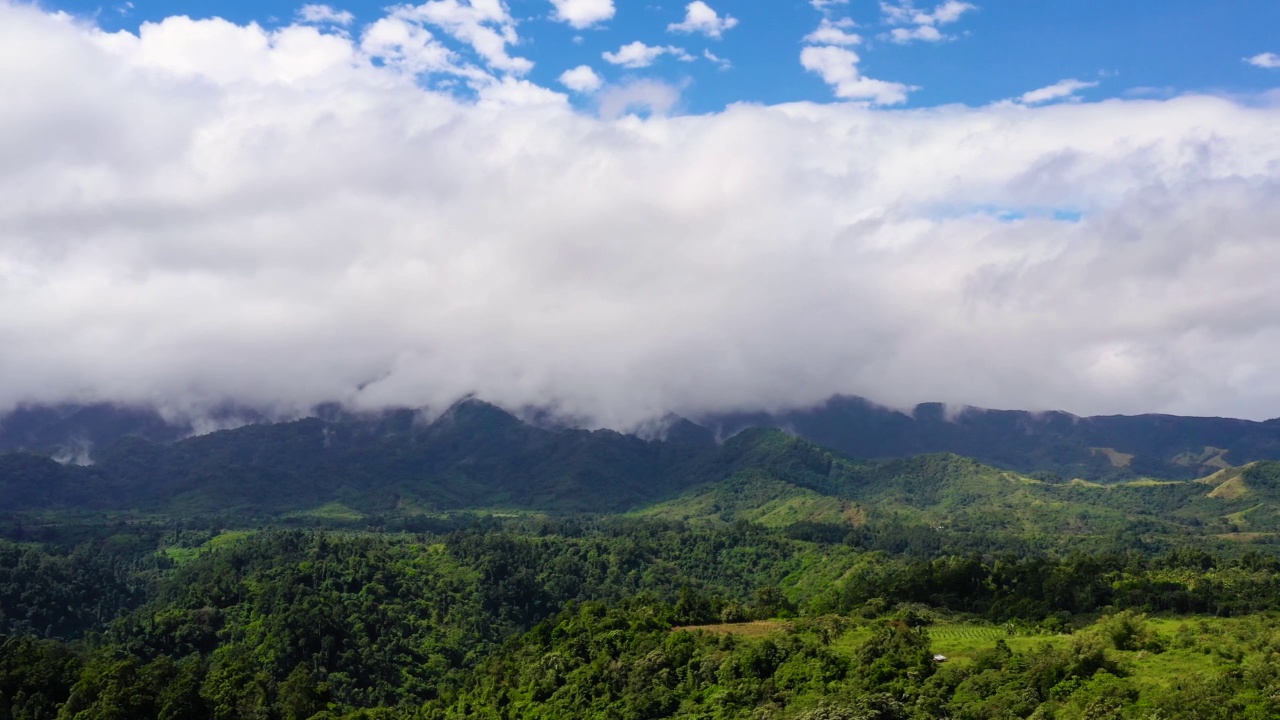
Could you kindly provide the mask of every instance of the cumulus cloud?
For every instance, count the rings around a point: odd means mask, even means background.
[[[528,108],[534,106],[567,107],[567,97],[563,94],[533,83],[527,80],[505,76],[494,82],[489,82],[477,88],[477,107],[485,109],[501,109]]]
[[[479,68],[461,62],[461,58],[438,40],[431,32],[421,25],[396,16],[391,16],[378,19],[367,27],[361,36],[360,49],[365,56],[377,58],[388,66],[411,74],[426,73],[445,73],[466,77],[483,82],[489,79],[489,75]]]
[[[847,32],[847,29],[854,27],[854,22],[848,18],[834,21],[825,18],[820,21],[819,27],[805,37],[804,42],[821,45],[851,46],[861,43],[862,39],[858,34]]]
[[[704,116],[589,117],[523,79],[495,80],[486,99],[461,101],[365,54],[362,41],[303,26],[273,30],[209,21],[165,21],[132,33],[105,33],[21,4],[0,3],[0,48],[15,58],[42,57],[42,63],[0,63],[0,348],[0,408],[23,402],[115,400],[192,410],[227,401],[286,412],[333,400],[355,407],[444,406],[469,393],[510,407],[545,406],[621,429],[663,414],[802,406],[842,391],[901,406],[923,400],[1094,413],[1156,411],[1265,417],[1278,414],[1280,383],[1270,359],[1280,354],[1280,235],[1280,107],[1211,97],[889,111],[849,104],[736,105]]]
[[[881,10],[887,22],[894,24],[937,25],[949,24],[959,20],[962,15],[977,8],[974,5],[956,0],[947,0],[935,7],[933,12],[919,11],[911,0],[902,0],[898,3],[881,2]]]
[[[1098,86],[1099,82],[1088,82],[1075,79],[1064,79],[1052,85],[1027,92],[1018,98],[1018,102],[1029,105],[1039,104],[1066,99],[1078,99],[1077,92]]]
[[[975,5],[957,0],[948,0],[936,6],[932,12],[925,12],[916,8],[911,0],[902,0],[898,3],[888,2],[881,2],[881,11],[886,23],[901,26],[893,28],[887,36],[892,41],[901,44],[906,44],[917,40],[927,42],[939,42],[952,38],[942,32],[939,28],[957,21],[966,13],[977,9]]]
[[[636,79],[608,87],[599,96],[599,115],[605,119],[615,119],[627,114],[642,114],[650,116],[663,116],[669,113],[679,101],[681,93],[680,88],[657,80],[649,79]]]
[[[613,18],[616,12],[613,0],[551,0],[555,10],[555,19],[564,22],[577,29],[584,29]]]
[[[807,70],[818,74],[833,90],[837,98],[867,102],[873,105],[893,105],[905,102],[909,93],[913,88],[902,84],[874,79],[863,76],[858,69],[859,56],[851,50],[834,46],[811,46],[803,49],[800,58],[802,66]]]
[[[900,44],[906,44],[918,40],[926,42],[939,42],[948,38],[933,25],[920,25],[908,28],[893,28],[887,36],[894,42]]]
[[[599,89],[604,82],[589,65],[581,65],[564,72],[558,78],[561,84],[578,93],[589,93]]]
[[[354,16],[351,12],[343,10],[336,10],[329,5],[319,4],[308,4],[301,7],[297,13],[298,19],[303,22],[317,24],[332,24],[344,26],[350,25],[354,20]]]
[[[532,69],[533,63],[527,59],[510,56],[508,46],[519,42],[515,22],[504,3],[499,0],[431,0],[419,5],[403,5],[392,8],[388,18],[404,23],[414,23],[433,26],[457,40],[471,47],[487,66],[501,72],[522,75]]]
[[[617,52],[603,52],[601,57],[609,63],[628,68],[636,69],[651,66],[661,55],[671,55],[685,61],[691,61],[695,59],[682,48],[674,46],[650,46],[640,41],[635,41],[620,47]]]
[[[1267,69],[1271,69],[1280,68],[1280,55],[1274,53],[1268,52],[1256,55],[1245,59],[1245,62],[1257,67]]]
[[[685,19],[679,23],[672,23],[667,26],[668,32],[693,33],[699,33],[712,38],[720,38],[724,32],[738,25],[738,20],[732,16],[726,15],[722,17],[706,3],[701,0],[696,0],[687,5]]]

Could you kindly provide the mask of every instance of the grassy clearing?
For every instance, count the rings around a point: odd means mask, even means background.
[[[1213,536],[1219,539],[1233,542],[1246,543],[1251,543],[1275,537],[1277,533],[1263,532],[1238,532],[1234,533],[1226,533]]]
[[[1263,616],[1228,618],[1190,616],[1147,619],[1146,629],[1160,639],[1165,648],[1165,652],[1134,651],[1113,653],[1129,671],[1135,684],[1145,692],[1155,692],[1216,675],[1224,668],[1236,664],[1242,655],[1241,646],[1267,630],[1268,625],[1274,625],[1274,620]]]
[[[160,550],[160,554],[168,558],[178,565],[188,562],[204,552],[228,546],[254,534],[254,531],[239,530],[235,531],[225,531],[196,547],[189,547],[169,546]]]
[[[687,631],[691,632],[702,631],[718,634],[729,634],[749,638],[762,637],[787,630],[790,626],[789,622],[777,620],[768,620],[736,623],[684,626],[672,628],[672,632],[681,631]]]
[[[1245,526],[1249,525],[1248,515],[1263,507],[1262,505],[1256,505],[1245,510],[1225,516],[1227,521],[1238,526]]]
[[[365,515],[339,502],[330,502],[312,509],[289,514],[284,517],[293,518],[304,518],[314,520],[322,520],[344,522],[358,522],[364,519]]]
[[[225,531],[204,543],[202,547],[210,549],[216,549],[229,546],[255,534],[255,531],[245,530],[238,530],[234,531]]]
[[[1224,481],[1215,487],[1207,496],[1213,498],[1228,500],[1236,500],[1248,494],[1249,490],[1245,484],[1242,477],[1236,476]]]
[[[1249,645],[1267,634],[1280,632],[1280,616],[1257,615],[1248,617],[1224,618],[1195,616],[1150,618],[1145,621],[1145,631],[1159,641],[1162,651],[1146,650],[1120,651],[1111,646],[1103,629],[1104,619],[1071,635],[1032,635],[1010,634],[1005,628],[991,625],[960,623],[935,625],[929,629],[933,652],[947,656],[950,663],[967,664],[983,651],[993,648],[998,640],[1004,640],[1014,653],[1027,653],[1046,646],[1062,648],[1082,638],[1096,638],[1108,647],[1107,654],[1120,663],[1137,688],[1145,694],[1156,693],[1191,682],[1207,681],[1229,667],[1237,666]],[[850,638],[852,647],[856,648],[859,639]]]
[[[1094,447],[1090,449],[1092,455],[1105,455],[1112,466],[1118,468],[1129,467],[1132,461],[1136,456],[1133,454],[1123,453],[1113,448]]]
[[[929,634],[933,651],[938,654],[945,655],[949,661],[964,663],[971,661],[979,653],[995,646],[997,641],[1003,639],[1007,642],[1011,639],[1009,632],[1001,627],[986,625],[957,624],[936,626],[929,628]]]
[[[170,546],[162,549],[159,554],[164,556],[178,565],[182,565],[196,557],[200,551],[198,548],[187,548],[174,546]]]
[[[1014,633],[1006,627],[987,624],[967,623],[947,623],[933,626],[928,629],[933,652],[946,656],[949,662],[964,664],[971,662],[981,652],[994,648],[998,641],[1003,640],[1012,651],[1023,653],[1045,645],[1058,646],[1070,641],[1071,636],[1052,634],[1022,635]]]
[[[1161,480],[1150,478],[1144,478],[1123,483],[1117,483],[1118,486],[1146,488],[1170,486],[1182,486],[1188,483],[1185,481],[1177,481]]]

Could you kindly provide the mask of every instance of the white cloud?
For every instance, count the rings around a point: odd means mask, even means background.
[[[732,16],[726,15],[722,17],[706,3],[701,0],[696,0],[686,5],[686,16],[682,22],[669,24],[666,29],[671,32],[692,33],[700,33],[712,38],[720,38],[724,32],[738,25],[738,20]]]
[[[532,69],[533,63],[527,59],[510,56],[507,47],[518,43],[519,39],[515,29],[516,24],[504,3],[499,0],[431,0],[417,6],[403,5],[392,8],[389,17],[405,22],[430,25],[472,48],[477,55],[492,69],[520,76]]]
[[[395,68],[371,63],[359,40],[300,26],[275,29],[171,18],[133,33],[107,33],[0,0],[0,51],[41,63],[0,63],[0,354],[0,409],[22,402],[113,400],[195,410],[228,400],[285,412],[332,399],[362,408],[401,405],[441,407],[469,393],[512,407],[545,405],[613,427],[629,427],[655,415],[803,405],[843,391],[902,406],[919,400],[1098,413],[1153,411],[1261,417],[1280,415],[1280,381],[1269,359],[1280,355],[1280,203],[1280,109],[1273,104],[1208,97],[886,111],[845,103],[743,104],[705,115],[670,117],[679,89],[643,86],[612,100],[604,119],[585,116],[546,90],[511,77],[485,86],[477,103],[431,91]],[[1027,208],[1071,208],[1082,217],[1057,220]],[[626,115],[627,106],[649,108],[648,119]]]
[[[947,0],[934,8],[933,12],[924,12],[916,9],[912,0],[901,0],[896,4],[889,2],[881,2],[881,10],[887,22],[894,24],[935,25],[944,25],[956,22],[965,13],[976,9],[975,5],[957,0]]]
[[[1280,68],[1280,55],[1268,52],[1259,54],[1245,59],[1245,61],[1250,64],[1260,68],[1269,69]]]
[[[94,40],[103,51],[119,56],[119,62],[134,71],[157,72],[219,85],[240,83],[287,84],[305,83],[364,62],[348,38],[322,33],[315,28],[295,25],[268,32],[258,25],[239,26],[219,18],[197,21],[181,16],[167,18],[160,22],[143,22],[136,36],[124,32],[94,35]]]
[[[602,52],[602,58],[612,64],[634,69],[647,67],[663,55],[671,55],[683,61],[690,61],[695,59],[683,49],[675,46],[649,46],[640,41],[636,41],[620,47],[617,52]]]
[[[1082,90],[1098,86],[1099,82],[1087,82],[1074,79],[1064,79],[1052,85],[1027,92],[1018,98],[1018,102],[1029,105],[1045,103],[1056,100],[1071,99],[1076,99],[1076,94]]]
[[[935,27],[930,25],[920,25],[908,28],[895,28],[891,30],[888,36],[894,43],[905,44],[918,40],[928,42],[939,42],[948,38]]]
[[[819,27],[804,38],[805,42],[814,44],[827,45],[849,46],[861,43],[862,39],[858,34],[847,32],[847,29],[855,26],[852,20],[846,19],[835,21],[825,18],[820,21]]]
[[[308,4],[301,7],[297,13],[298,19],[303,22],[315,24],[333,24],[343,26],[350,25],[354,20],[354,16],[351,12],[343,10],[339,11],[326,4]]]
[[[553,91],[523,79],[506,76],[478,87],[477,98],[477,107],[491,110],[520,108],[525,109],[537,107],[556,109],[567,108],[567,98],[564,94]]]
[[[847,5],[849,0],[810,0],[810,4],[816,9],[825,13],[834,7]]]
[[[675,107],[680,98],[680,89],[667,83],[650,79],[638,79],[611,86],[599,94],[599,112],[601,117],[608,120],[619,118],[625,114],[641,111],[652,117],[665,116]]]
[[[559,82],[571,90],[580,93],[589,93],[599,89],[604,82],[589,65],[581,65],[564,72],[559,76]]]
[[[929,16],[934,23],[945,25],[959,20],[962,15],[969,11],[976,9],[976,6],[966,2],[961,2],[957,0],[949,0],[936,7],[933,13]]]
[[[451,50],[438,41],[430,31],[418,24],[393,16],[381,18],[365,28],[360,41],[360,50],[368,56],[377,58],[389,66],[410,74],[427,73],[442,73],[465,76],[475,80],[485,80],[489,76],[478,68],[462,64],[459,57]]]
[[[925,12],[916,8],[912,0],[901,0],[897,3],[881,1],[880,7],[886,24],[904,26],[892,29],[886,37],[896,43],[905,44],[915,41],[940,42],[953,37],[943,33],[938,27],[956,22],[966,13],[977,9],[975,5],[957,0],[948,0],[936,6],[932,12]]]
[[[613,0],[551,0],[555,10],[555,19],[564,22],[577,29],[584,29],[613,18],[616,12]]]
[[[857,66],[860,60],[859,56],[851,50],[833,46],[811,46],[803,49],[800,58],[802,66],[807,70],[818,74],[827,84],[831,85],[836,96],[843,99],[869,102],[874,105],[891,105],[905,102],[910,91],[914,89],[906,85],[869,78],[861,75]]]
[[[708,49],[704,49],[703,53],[703,57],[714,64],[718,66],[720,70],[727,70],[733,67],[732,62],[727,59],[719,57]]]

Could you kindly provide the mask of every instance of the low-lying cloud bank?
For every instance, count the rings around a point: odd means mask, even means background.
[[[122,35],[0,0],[0,410],[25,402],[113,400],[190,410],[227,402],[292,411],[333,399],[358,408],[405,405],[441,407],[469,393],[507,406],[550,406],[600,425],[629,428],[655,415],[808,405],[840,391],[903,406],[920,400],[1094,413],[1163,411],[1263,418],[1280,413],[1280,100],[1214,98],[888,111],[841,104],[740,105],[709,116],[599,119],[574,110],[564,96],[521,80],[473,78],[479,99],[462,101],[414,81],[427,52],[406,69],[343,35],[300,26],[274,30],[176,18]]]

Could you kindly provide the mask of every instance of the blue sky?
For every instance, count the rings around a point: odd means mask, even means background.
[[[1272,0],[1124,0],[979,0],[965,5],[955,20],[936,24],[935,37],[895,43],[890,32],[919,28],[905,15],[931,13],[943,6],[929,2],[910,4],[852,0],[826,3],[823,9],[801,0],[713,0],[707,5],[722,19],[736,20],[718,36],[667,29],[685,20],[687,4],[617,1],[611,18],[577,28],[558,20],[550,0],[512,0],[507,5],[519,39],[508,51],[535,63],[525,78],[542,86],[564,91],[556,78],[570,68],[587,64],[606,84],[652,78],[681,89],[677,112],[714,112],[733,102],[832,101],[833,90],[816,71],[807,71],[798,60],[804,40],[825,18],[861,40],[845,47],[858,55],[861,76],[912,87],[901,107],[915,107],[959,103],[976,106],[1013,98],[1067,80],[1077,80],[1077,91],[1058,100],[1143,96],[1162,97],[1187,93],[1250,95],[1280,85],[1280,71],[1247,63],[1245,59],[1280,51],[1280,4]],[[136,31],[140,23],[182,14],[195,18],[222,17],[240,24],[255,22],[269,28],[296,21],[301,4],[272,0],[248,3],[134,0],[133,5],[54,0],[45,6],[93,17],[102,28]],[[607,63],[602,56],[637,41],[651,47],[678,47],[694,59],[685,62],[668,52],[641,69]],[[339,1],[328,7],[354,16],[345,31],[358,37],[363,28],[387,14],[386,5]],[[438,31],[435,38],[466,56],[470,48]],[[729,68],[707,59],[707,51],[730,64]],[[895,24],[892,8],[906,9]],[[577,97],[578,105],[590,105],[590,97]]]

